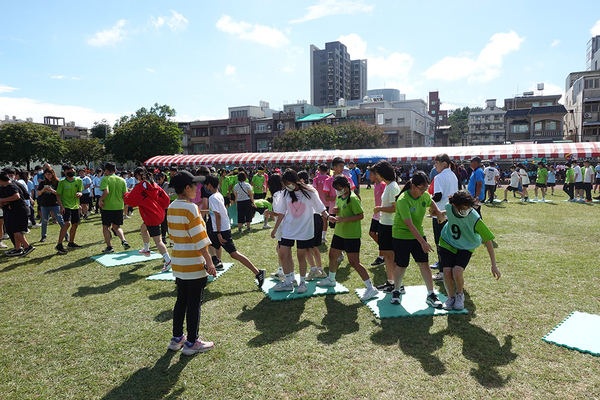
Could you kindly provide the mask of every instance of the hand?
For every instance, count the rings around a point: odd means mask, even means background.
[[[224,245],[228,242],[227,241],[223,239],[221,233],[219,233],[218,236],[219,242],[223,245]]]
[[[496,280],[500,279],[501,275],[501,274],[497,266],[493,265],[491,268],[492,273]]]
[[[275,238],[276,236],[276,231],[274,228],[271,233],[271,238]]]
[[[103,200],[99,200],[98,204],[100,208],[104,208],[105,206],[105,204]]]
[[[381,207],[377,206],[373,209],[373,213],[376,214],[380,212],[380,208]]]
[[[338,214],[339,210],[339,209],[338,207],[334,207],[332,210],[333,215],[334,214]]]
[[[329,222],[334,223],[334,224],[338,222],[338,217],[334,216],[332,216],[330,215],[328,219]]]
[[[205,268],[208,274],[211,275],[216,278],[217,277],[217,273],[212,261],[207,261],[205,265]]]
[[[425,242],[420,246],[422,246],[422,250],[426,253],[433,252],[433,249],[429,243]]]
[[[60,209],[60,214],[63,215],[64,215],[65,211],[64,207],[61,206]]]
[[[78,192],[75,194],[75,198],[79,198],[82,197],[82,192]]]
[[[447,219],[446,215],[442,214],[437,216],[437,220],[438,224],[443,224]]]

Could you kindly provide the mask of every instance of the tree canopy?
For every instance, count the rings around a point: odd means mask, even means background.
[[[85,165],[88,169],[91,162],[100,161],[104,158],[106,154],[103,146],[97,138],[87,140],[77,139],[65,141],[65,147],[66,151],[63,158],[63,162],[68,162],[74,165]]]
[[[275,138],[273,144],[275,151],[291,151],[317,149],[354,149],[379,148],[387,146],[387,141],[382,131],[379,127],[368,125],[363,122],[357,123],[350,123],[333,126],[329,124],[318,124],[310,127],[297,130],[289,130],[282,136]]]
[[[483,109],[479,107],[471,108],[465,107],[453,110],[453,113],[448,117],[448,122],[451,127],[449,134],[449,141],[453,144],[462,143],[463,134],[465,136],[468,132],[468,119],[469,113],[473,112],[482,111]]]
[[[112,128],[109,124],[105,118],[100,121],[95,121],[90,131],[92,137],[99,139],[103,142],[112,132]]]
[[[31,123],[14,123],[0,126],[0,142],[2,146],[0,153],[0,161],[13,164],[17,166],[26,165],[27,169],[31,169],[31,163],[35,161],[40,162],[47,162],[55,164],[61,162],[64,151],[63,143],[58,132],[53,131],[50,127]]]
[[[175,110],[166,105],[155,104],[148,110],[142,107],[135,114],[121,117],[114,127],[114,133],[107,138],[105,142],[106,152],[112,154],[113,158],[120,162],[134,161],[141,163],[154,156],[166,154],[179,154],[182,150],[181,142],[183,133],[175,122],[168,119],[176,115]]]

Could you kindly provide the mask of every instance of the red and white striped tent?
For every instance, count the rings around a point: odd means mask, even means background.
[[[182,166],[213,165],[242,165],[297,164],[329,163],[335,157],[341,157],[347,162],[353,161],[357,163],[372,163],[384,159],[390,162],[407,162],[432,161],[437,154],[446,153],[454,160],[467,160],[478,155],[484,160],[503,160],[541,158],[551,158],[564,159],[570,157],[579,158],[600,157],[600,142],[585,142],[583,143],[546,143],[542,144],[526,143],[519,143],[506,145],[441,147],[397,148],[342,150],[323,150],[288,152],[213,154],[187,155],[169,155],[152,157],[145,162],[145,166],[168,166],[172,163]]]

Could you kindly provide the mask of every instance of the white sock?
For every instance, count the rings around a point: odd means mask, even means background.
[[[434,290],[430,290],[429,292],[428,290],[428,295],[434,294]]]
[[[149,249],[150,243],[143,243],[143,250],[145,251],[149,251]]]
[[[285,284],[287,285],[292,283],[294,279],[294,272],[292,272],[288,274],[285,274]]]
[[[393,280],[388,279],[387,282],[393,285],[394,285],[394,280],[392,279]]]
[[[301,276],[300,278],[300,282],[301,284],[305,283],[305,276]]]
[[[282,267],[283,266],[279,266],[278,272],[276,272],[280,275],[284,275],[284,273]]]
[[[171,259],[168,253],[169,252],[166,252],[162,255],[166,263],[170,263],[171,261]]]
[[[372,283],[370,278],[364,281],[364,282],[367,288],[367,290],[369,290],[373,289]]]
[[[329,272],[329,278],[331,281],[335,281],[336,272]]]
[[[312,266],[314,267],[311,267],[311,271],[316,271],[317,270],[316,266]]]
[[[326,231],[323,231],[322,234],[322,239],[325,239],[326,237]]]
[[[318,267],[320,268],[317,268],[317,270],[323,272],[323,271],[322,267]]]

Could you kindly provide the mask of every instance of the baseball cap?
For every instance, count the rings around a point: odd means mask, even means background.
[[[471,161],[472,163],[473,161],[481,163],[481,158],[477,156],[476,156],[472,158]]]
[[[193,176],[190,172],[186,171],[180,171],[172,177],[170,182],[170,186],[177,188],[181,188],[182,189],[189,185],[193,183],[202,182],[205,180],[206,176]]]

